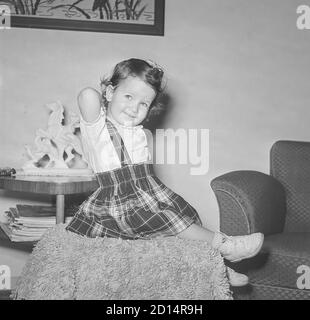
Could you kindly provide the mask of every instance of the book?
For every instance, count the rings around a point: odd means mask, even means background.
[[[44,217],[55,216],[56,214],[56,207],[50,206],[37,206],[33,205],[17,204],[16,206],[16,210],[19,215],[25,217],[31,217],[35,216]]]
[[[56,208],[51,206],[45,206],[23,205],[20,204],[15,207],[8,208],[10,209],[4,212],[7,219],[7,223],[1,223],[0,226],[3,231],[11,241],[16,242],[31,242],[40,240],[44,233],[48,230],[56,225]],[[70,211],[72,213],[76,212],[78,206],[71,206]],[[72,218],[72,214],[71,216],[66,216],[65,223],[69,223]],[[67,209],[65,214],[67,215]]]
[[[16,207],[17,212],[20,216],[27,217],[32,217],[36,216],[43,217],[55,216],[56,214],[56,207],[54,206],[33,205],[19,204],[17,204]],[[66,209],[66,216],[70,216],[74,214],[77,211],[78,207],[77,205],[73,205]]]
[[[37,241],[42,237],[38,238],[38,236],[33,236],[35,237],[29,236],[20,236],[22,235],[17,236],[13,234],[8,224],[2,223],[0,223],[0,227],[7,237],[13,242],[35,242]]]

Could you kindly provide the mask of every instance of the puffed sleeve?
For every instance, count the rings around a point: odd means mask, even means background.
[[[95,154],[97,150],[103,135],[103,131],[105,127],[106,123],[106,116],[105,112],[103,108],[101,108],[97,119],[91,122],[88,122],[83,119],[82,115],[80,115],[80,126],[82,142],[84,154],[88,162],[95,171]]]
[[[85,138],[91,141],[93,140],[97,140],[100,136],[100,134],[104,128],[106,123],[106,117],[105,110],[101,106],[100,112],[96,120],[92,121],[93,122],[88,122],[83,119],[82,115],[80,115],[80,121],[81,133],[84,137]]]

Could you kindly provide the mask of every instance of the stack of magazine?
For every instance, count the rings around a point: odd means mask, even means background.
[[[19,204],[5,212],[7,223],[1,223],[0,226],[1,228],[11,241],[16,242],[29,242],[38,241],[47,230],[55,226],[56,222],[56,206],[27,205],[23,204]],[[72,215],[78,210],[78,206],[73,206],[66,210],[65,215],[65,223],[69,223],[72,219]]]

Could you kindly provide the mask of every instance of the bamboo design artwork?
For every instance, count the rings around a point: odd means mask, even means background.
[[[165,0],[2,0],[1,3],[9,7],[11,12],[11,27],[53,29],[102,32],[153,35],[164,35],[164,12]]]
[[[132,20],[136,22],[141,19],[143,19],[144,23],[152,20],[152,15],[146,11],[154,9],[154,5],[152,6],[153,1],[145,0],[113,0],[115,1],[107,0],[68,0],[65,4],[63,0],[38,0],[34,1],[26,0],[5,0],[1,2],[11,5],[12,13],[18,15],[39,16],[37,15],[44,16],[55,17],[59,18],[63,16],[73,19],[92,19],[124,21],[124,20],[128,21]]]

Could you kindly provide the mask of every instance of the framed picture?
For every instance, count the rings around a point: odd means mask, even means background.
[[[11,11],[11,27],[34,28],[68,30],[98,32],[122,33],[131,34],[153,35],[164,36],[164,14],[165,0],[0,0],[0,4],[5,4],[9,6]]]

